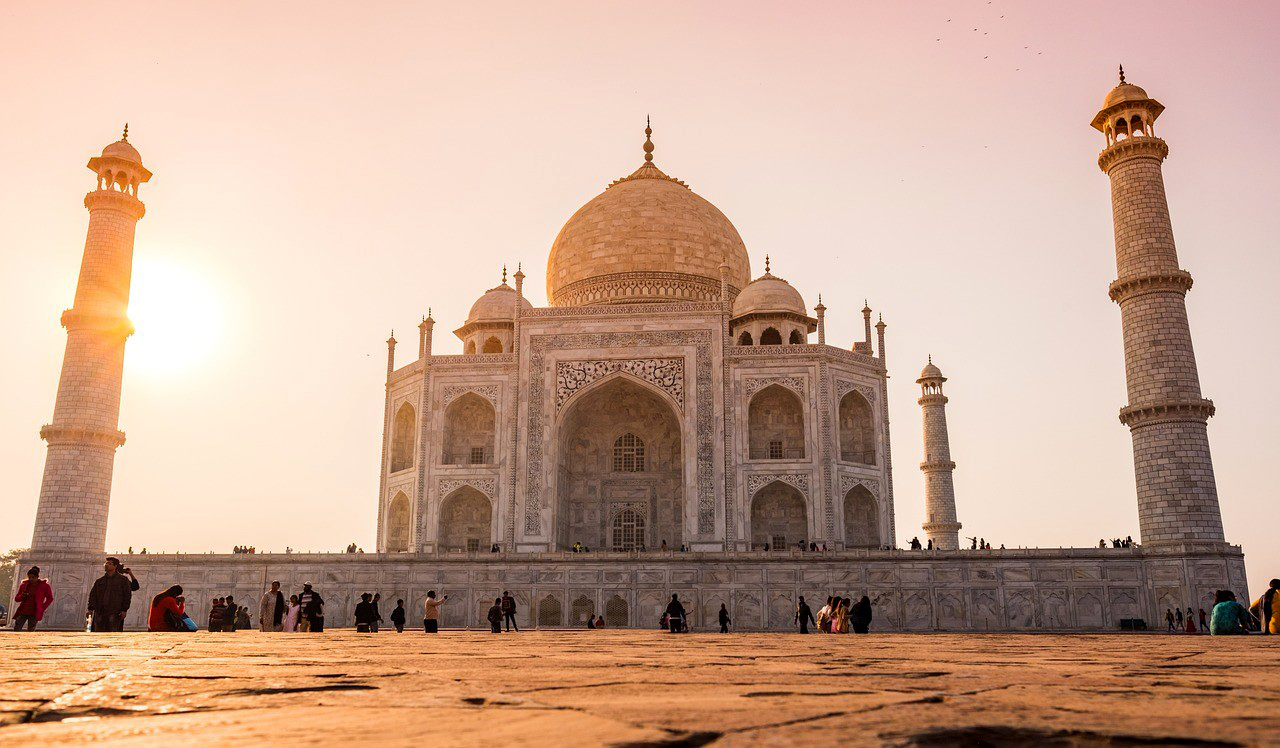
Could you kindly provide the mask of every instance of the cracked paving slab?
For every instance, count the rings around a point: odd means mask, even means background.
[[[341,630],[314,635],[253,632],[177,634],[4,633],[0,638],[0,742],[53,744],[93,742],[124,745],[206,742],[320,744],[343,740],[395,745],[568,745],[665,746],[815,744],[922,746],[947,745],[1255,745],[1273,743],[1280,725],[1280,637],[1220,637],[1151,634],[1077,635],[964,634],[837,636],[785,634],[669,635],[654,631],[532,631],[500,636],[468,631],[365,635]]]

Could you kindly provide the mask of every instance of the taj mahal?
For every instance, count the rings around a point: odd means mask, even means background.
[[[943,370],[930,359],[891,369],[896,382],[915,380],[924,426],[925,462],[897,476],[901,500],[923,502],[927,522],[919,530],[896,528],[885,321],[863,302],[861,340],[828,341],[824,305],[785,281],[786,267],[765,257],[762,272],[753,271],[747,248],[728,216],[656,163],[652,128],[646,126],[640,167],[610,184],[569,218],[551,245],[545,276],[548,307],[535,307],[526,299],[523,267],[482,293],[452,332],[464,345],[462,355],[434,354],[435,320],[428,314],[419,325],[416,355],[406,362],[394,334],[387,342],[382,459],[377,491],[376,554],[146,555],[126,559],[151,594],[174,582],[185,588],[189,609],[204,615],[213,596],[255,599],[273,578],[293,589],[311,580],[329,602],[329,625],[347,625],[360,592],[375,590],[418,611],[429,588],[465,602],[442,608],[444,626],[479,626],[495,596],[509,589],[527,627],[580,627],[589,615],[603,615],[609,626],[655,627],[670,594],[680,593],[695,627],[709,627],[723,603],[740,629],[790,629],[798,596],[820,601],[835,591],[872,598],[878,628],[890,630],[1118,630],[1172,607],[1210,607],[1215,589],[1246,590],[1243,551],[1225,540],[1207,435],[1214,405],[1201,394],[1184,299],[1193,282],[1176,255],[1161,168],[1169,147],[1153,130],[1164,107],[1122,73],[1092,122],[1105,144],[1097,163],[1110,180],[1118,277],[1108,290],[1122,317],[1129,401],[1118,416],[1132,434],[1141,538],[1134,547],[970,550],[961,540],[964,493],[953,485]],[[40,432],[48,447],[32,548],[19,564],[39,564],[61,592],[45,620],[54,627],[83,627],[85,595],[101,564],[115,451],[125,442],[118,421],[134,231],[145,210],[138,191],[152,176],[127,133],[88,162],[98,184],[85,198],[90,223],[75,300],[62,319],[68,338],[53,419]],[[902,551],[903,540],[918,533],[927,547]],[[129,612],[128,628],[145,627],[142,608]]]

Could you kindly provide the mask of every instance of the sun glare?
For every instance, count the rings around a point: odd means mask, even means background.
[[[136,329],[127,346],[126,361],[130,369],[147,374],[168,374],[188,369],[206,358],[218,343],[224,320],[224,311],[215,290],[207,280],[189,267],[167,262],[144,261],[135,264],[128,315]]]

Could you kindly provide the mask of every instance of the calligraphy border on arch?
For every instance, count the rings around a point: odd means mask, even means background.
[[[496,407],[501,385],[493,384],[491,385],[454,385],[444,386],[442,390],[442,405],[446,406],[454,399],[468,392],[473,392],[485,398]]]
[[[790,485],[801,491],[805,498],[809,498],[810,489],[809,475],[804,473],[752,473],[747,476],[747,493],[749,501],[761,489],[772,482],[779,481]]]
[[[627,373],[654,385],[666,392],[683,408],[685,371],[683,357],[670,358],[614,359],[595,359],[557,362],[555,399],[557,413],[576,394],[589,385],[615,372]]]
[[[746,378],[743,385],[746,399],[750,400],[756,392],[774,384],[778,384],[797,393],[804,401],[806,397],[805,388],[805,378],[797,376],[775,376],[773,377],[764,377]]]
[[[880,483],[878,479],[868,478],[850,475],[841,475],[840,480],[840,496],[843,497],[853,488],[857,485],[862,485],[868,489],[874,498],[880,500]]]
[[[441,500],[460,488],[464,486],[469,486],[483,493],[491,500],[495,497],[497,485],[495,478],[460,478],[458,479],[440,479],[437,484],[437,500]]]
[[[837,398],[843,398],[849,391],[857,391],[866,398],[869,404],[875,405],[877,401],[877,393],[875,388],[871,386],[837,378],[836,382],[837,394]]]
[[[715,497],[712,435],[714,431],[711,361],[713,330],[556,334],[531,336],[527,418],[527,442],[525,516],[525,534],[541,535],[543,462],[544,402],[546,398],[546,353],[551,350],[585,350],[618,347],[640,348],[694,345],[697,458],[697,509],[699,534],[712,534],[715,527]]]

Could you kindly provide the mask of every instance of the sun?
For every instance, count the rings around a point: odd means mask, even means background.
[[[146,260],[135,264],[128,315],[136,330],[127,345],[126,362],[130,369],[141,373],[165,375],[189,369],[209,357],[220,339],[224,321],[224,310],[216,291],[206,278],[192,268],[166,260]]]

